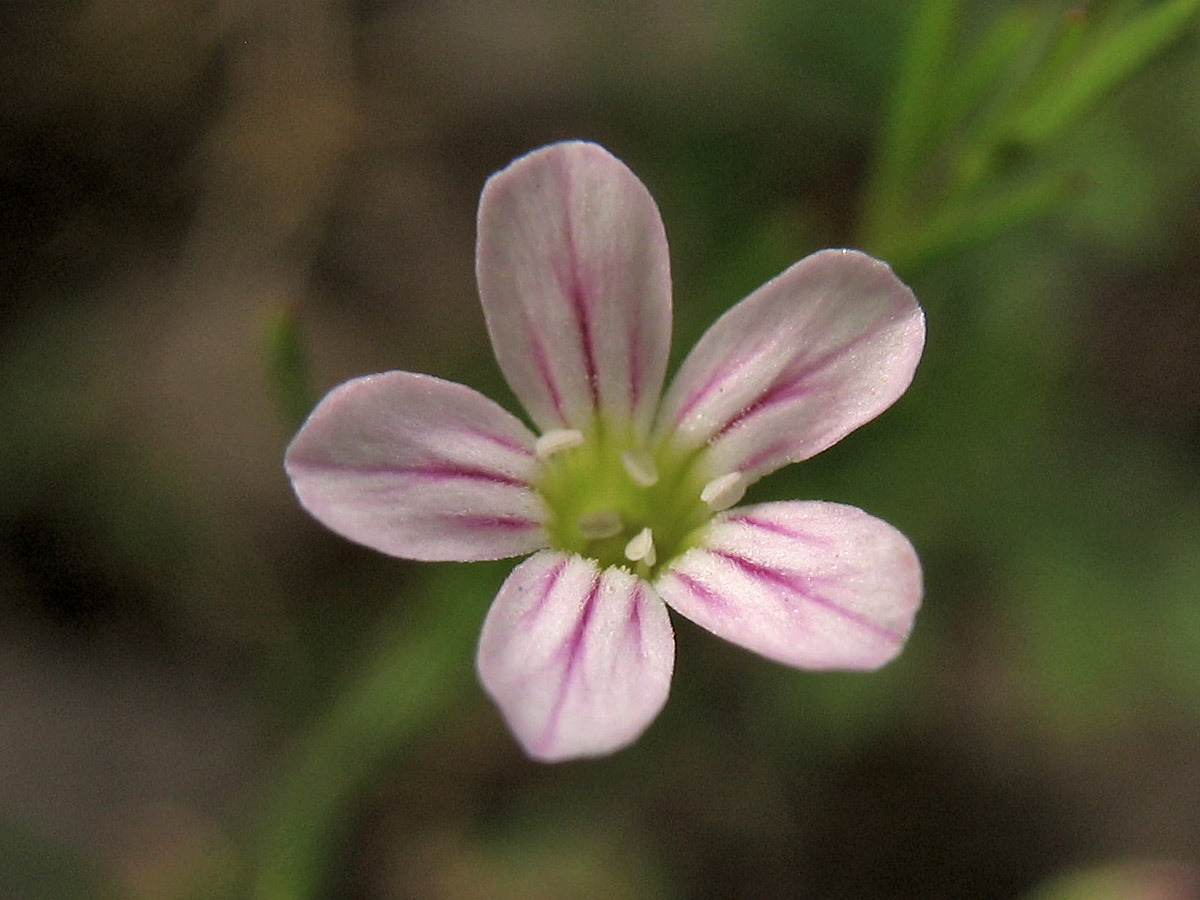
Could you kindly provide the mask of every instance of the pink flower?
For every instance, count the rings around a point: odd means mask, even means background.
[[[893,404],[911,382],[924,342],[924,319],[914,297],[885,264],[852,250],[825,250],[794,264],[723,315],[699,341],[660,400],[669,348],[671,293],[667,243],[657,206],[630,169],[598,145],[570,141],[535,150],[489,178],[482,193],[478,217],[477,278],[488,329],[502,371],[540,433],[471,388],[425,375],[394,371],[355,379],[335,389],[319,404],[287,450],[286,468],[302,505],[329,529],[384,553],[415,560],[485,560],[533,553],[509,575],[486,616],[478,649],[477,672],[528,754],[550,761],[609,753],[637,739],[665,704],[675,657],[668,606],[719,636],[787,665],[810,669],[874,669],[894,658],[908,637],[923,586],[913,546],[895,528],[853,507],[825,502],[772,502],[733,509],[750,482],[825,449]]]

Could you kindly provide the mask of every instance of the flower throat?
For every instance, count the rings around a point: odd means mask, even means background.
[[[535,484],[550,513],[546,527],[552,546],[593,559],[602,567],[624,567],[644,578],[653,579],[666,565],[699,542],[704,529],[714,512],[734,505],[744,493],[744,482],[737,472],[713,479],[704,450],[681,451],[665,443],[651,445],[637,438],[632,427],[615,427],[599,417],[584,430],[566,429],[548,431],[537,440],[536,450],[542,468]]]

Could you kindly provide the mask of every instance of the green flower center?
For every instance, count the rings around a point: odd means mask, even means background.
[[[538,454],[542,459],[542,471],[535,485],[550,512],[546,527],[553,547],[594,559],[601,567],[622,566],[651,581],[666,565],[700,541],[704,529],[714,512],[740,500],[741,480],[736,474],[714,479],[703,449],[680,450],[665,441],[650,445],[638,439],[633,430],[596,419],[586,430],[549,431],[538,440]]]

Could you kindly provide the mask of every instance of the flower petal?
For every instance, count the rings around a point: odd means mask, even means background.
[[[288,448],[285,465],[301,504],[324,525],[347,538],[391,555],[418,560],[484,560],[529,553],[546,545],[543,502],[529,484],[535,472],[534,436],[520,421],[487,398],[468,387],[429,376],[403,372],[391,372],[354,379],[333,390],[321,401]]]
[[[480,639],[477,666],[483,685],[499,706],[512,731],[532,757],[549,761],[604,754],[622,748],[638,737],[658,713],[667,699],[674,658],[674,638],[665,605],[647,584],[621,568],[598,569],[592,560],[555,551],[542,551],[519,565],[504,583],[487,616]]]
[[[661,389],[670,340],[670,275],[666,238],[657,207],[645,187],[627,167],[601,147],[580,141],[550,145],[520,158],[487,180],[480,199],[476,267],[481,299],[497,359],[510,385],[541,430],[587,427],[595,409],[630,418],[647,430]]]
[[[921,599],[922,581],[918,559],[909,541],[893,527],[851,506],[819,502],[778,502],[748,507],[721,514],[712,521],[705,547],[687,551],[654,585],[668,605],[713,633],[777,661],[808,669],[874,669],[891,660],[904,645]]]
[[[807,257],[768,282],[716,321],[685,360],[665,399],[657,427],[691,447],[710,442],[712,463],[718,473],[740,471],[749,482],[783,465],[813,456],[883,411],[900,396],[910,383],[924,344],[924,317],[911,291],[897,279],[887,265],[856,251],[827,249]]]

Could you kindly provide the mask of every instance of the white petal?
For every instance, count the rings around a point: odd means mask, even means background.
[[[711,445],[711,459],[715,473],[739,472],[750,482],[785,464],[805,459],[823,450],[891,405],[909,385],[924,344],[924,317],[911,292],[885,264],[856,251],[826,250],[809,256],[771,280],[717,320],[688,356],[666,395],[657,428],[689,446]]]
[[[513,733],[532,757],[549,761],[604,754],[624,747],[640,735],[659,712],[667,698],[674,658],[674,639],[665,605],[647,584],[621,568],[598,569],[593,561],[555,551],[542,551],[519,565],[504,583],[489,612],[480,639],[477,668],[485,688],[496,701]]]
[[[480,294],[495,353],[507,380],[541,430],[587,427],[596,408],[633,420],[647,430],[662,386],[670,339],[670,277],[667,244],[658,209],[645,187],[625,165],[596,144],[570,142],[551,145],[519,158],[487,181],[480,199],[476,265]]]
[[[483,395],[462,385],[414,373],[391,372],[355,379],[336,388],[321,401],[288,448],[285,465],[301,504],[319,521],[345,537],[394,556],[420,560],[484,560],[528,553],[547,545],[542,525],[546,515],[541,499],[528,484],[535,473],[534,436],[520,421]]]
[[[903,648],[921,599],[922,581],[918,559],[909,541],[892,526],[851,506],[818,502],[780,502],[747,507],[719,515],[713,521],[704,547],[687,551],[654,584],[668,605],[713,633],[779,662],[808,669],[873,669],[889,661]]]

